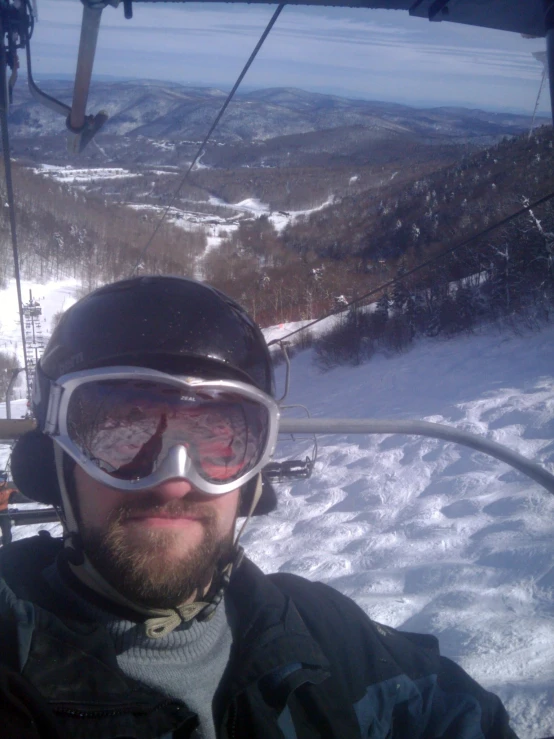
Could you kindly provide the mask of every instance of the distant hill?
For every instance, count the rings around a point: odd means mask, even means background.
[[[63,120],[31,100],[19,87],[10,116],[15,165],[23,269],[27,277],[44,279],[69,274],[86,264],[88,283],[117,278],[143,262],[145,270],[199,275],[245,303],[255,317],[266,325],[317,316],[344,300],[379,287],[399,270],[406,270],[513,212],[523,203],[554,189],[554,147],[551,127],[540,127],[530,138],[528,117],[454,108],[419,109],[379,102],[353,100],[290,89],[262,90],[241,95],[230,107],[217,133],[188,182],[182,186],[182,176],[226,95],[220,90],[134,82],[99,82],[92,90],[89,111],[108,110],[112,118],[80,157],[70,157],[66,151]],[[519,244],[530,234],[546,237],[529,217],[513,231],[498,231],[477,248],[442,266],[441,285],[483,272],[499,274],[497,262],[506,242]],[[0,281],[10,275],[8,220],[0,220]],[[173,207],[164,227],[142,258],[161,212],[170,201]],[[67,81],[49,82],[49,93],[68,100],[72,90]],[[412,287],[420,296],[436,278],[432,271]]]
[[[554,189],[554,144],[552,126],[542,126],[530,138],[526,135],[504,140],[485,150],[461,157],[458,161],[428,174],[403,181],[399,178],[383,181],[381,187],[358,187],[355,192],[336,199],[333,205],[288,228],[283,237],[288,247],[302,253],[313,251],[319,256],[340,259],[356,256],[369,261],[395,259],[409,251],[421,254],[430,248],[463,238],[517,210],[527,197],[531,202]]]
[[[215,167],[265,167],[300,166],[343,166],[346,159],[351,163],[362,164],[393,157],[418,147],[421,159],[436,157],[435,149],[450,149],[464,145],[480,146],[491,145],[504,135],[517,135],[529,129],[530,118],[526,116],[453,108],[419,109],[397,104],[351,99],[308,92],[293,88],[274,88],[237,95],[225,114],[203,159],[203,165]],[[92,85],[88,109],[91,113],[104,109],[110,117],[96,141],[103,153],[94,144],[78,158],[80,163],[96,163],[101,161],[182,166],[190,159],[209,128],[226,96],[226,92],[211,88],[185,87],[179,84],[132,81],[118,82],[99,81]],[[71,162],[66,151],[63,119],[39,104],[31,97],[25,84],[16,87],[9,118],[15,154],[36,161],[59,164]],[[49,80],[42,83],[47,92],[65,102],[71,102],[72,86],[67,80]]]

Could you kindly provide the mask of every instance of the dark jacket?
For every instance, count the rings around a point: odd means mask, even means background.
[[[454,663],[440,656],[435,637],[398,632],[373,622],[349,599],[327,586],[284,574],[266,576],[246,559],[232,578],[227,596],[239,615],[231,657],[213,706],[218,736],[227,739],[335,739],[384,738],[514,739],[505,711],[498,698],[484,690]],[[47,537],[36,537],[11,544],[0,557],[0,660],[5,664],[0,678],[0,734],[19,739],[115,739],[150,739],[154,737],[184,739],[192,734],[198,719],[185,705],[125,676],[117,665],[115,650],[107,633],[99,624],[76,620],[54,596],[39,573],[61,552],[61,542]]]

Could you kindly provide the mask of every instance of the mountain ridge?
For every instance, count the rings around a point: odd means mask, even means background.
[[[396,139],[425,146],[489,146],[504,136],[519,135],[530,127],[531,117],[449,107],[420,109],[400,104],[356,99],[310,92],[295,88],[269,88],[238,93],[222,119],[205,153],[204,166],[226,167],[232,150],[233,167],[244,151],[249,159],[248,166],[265,166],[255,150],[258,145],[281,139],[283,146],[273,166],[288,166],[286,136],[310,136],[320,131],[336,131],[336,139],[332,145],[332,153],[347,157],[356,155],[345,143],[344,131],[363,130],[368,152],[377,151],[387,141]],[[137,155],[137,138],[142,136],[139,155],[153,163],[181,166],[193,156],[227,96],[225,92],[212,87],[190,87],[174,83],[142,81],[97,82],[91,86],[88,108],[90,112],[106,111],[110,118],[95,140],[110,161],[132,161]],[[35,101],[23,84],[16,89],[9,117],[15,155],[44,163],[73,163],[65,148],[64,124],[62,118]],[[51,80],[43,86],[47,92],[67,103],[71,102],[72,86],[67,80]],[[93,143],[78,159],[83,163],[99,161],[99,152]],[[298,166],[304,166],[309,163],[301,146],[296,154]],[[161,141],[168,142],[167,150],[162,154],[152,143]],[[326,161],[323,166],[334,166]]]

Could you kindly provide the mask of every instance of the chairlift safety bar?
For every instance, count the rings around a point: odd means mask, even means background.
[[[491,456],[510,465],[535,481],[549,492],[554,494],[554,475],[537,463],[496,442],[447,425],[417,420],[347,419],[315,418],[281,418],[279,430],[280,434],[399,434],[423,436],[461,444]],[[0,440],[12,440],[26,432],[36,428],[36,423],[32,418],[27,420],[0,420]]]

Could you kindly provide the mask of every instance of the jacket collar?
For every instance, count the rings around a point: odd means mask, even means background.
[[[57,701],[65,689],[68,703],[82,703],[94,682],[95,702],[124,700],[125,693],[133,692],[137,699],[150,705],[161,697],[153,691],[151,695],[141,693],[119,669],[111,640],[102,626],[72,620],[61,615],[59,604],[53,604],[46,584],[40,575],[41,571],[55,560],[62,547],[61,541],[44,537],[35,537],[10,545],[0,557],[0,575],[4,575],[6,581],[0,589],[0,618],[19,618],[26,613],[27,648],[22,650],[22,667],[44,696]],[[294,604],[277,586],[246,557],[232,576],[226,595],[230,607],[234,641],[224,692],[230,700],[253,683],[266,679],[267,684],[291,690],[308,675],[311,682],[319,682],[329,674],[329,662],[310,634]],[[88,676],[84,685],[77,679],[79,674]],[[51,675],[55,663],[60,666],[59,674]],[[37,637],[30,642],[34,631]]]
[[[239,627],[233,630],[235,639],[232,657],[239,667],[232,671],[233,679],[228,685],[233,694],[238,693],[253,681],[267,675],[284,675],[293,668],[328,673],[329,662],[311,635],[292,601],[264,574],[252,562],[245,558],[240,567],[233,575],[226,596],[236,612],[236,621]]]
[[[301,661],[313,666],[328,667],[328,661],[310,635],[307,628],[292,601],[255,565],[245,557],[240,566],[233,573],[226,595],[234,614],[232,618],[235,648],[243,659],[256,652],[262,652],[269,663],[276,667],[275,661],[283,663],[281,659],[271,658],[272,644],[279,642],[277,653],[298,659],[300,647]],[[54,563],[63,548],[61,540],[45,536],[37,536],[15,542],[0,550],[0,577],[5,581],[0,616],[6,617],[8,610],[21,605],[22,600],[39,607],[34,609],[49,611],[62,618],[70,614],[60,610],[60,605],[52,594],[41,573],[45,568]],[[289,650],[288,643],[295,645]]]

